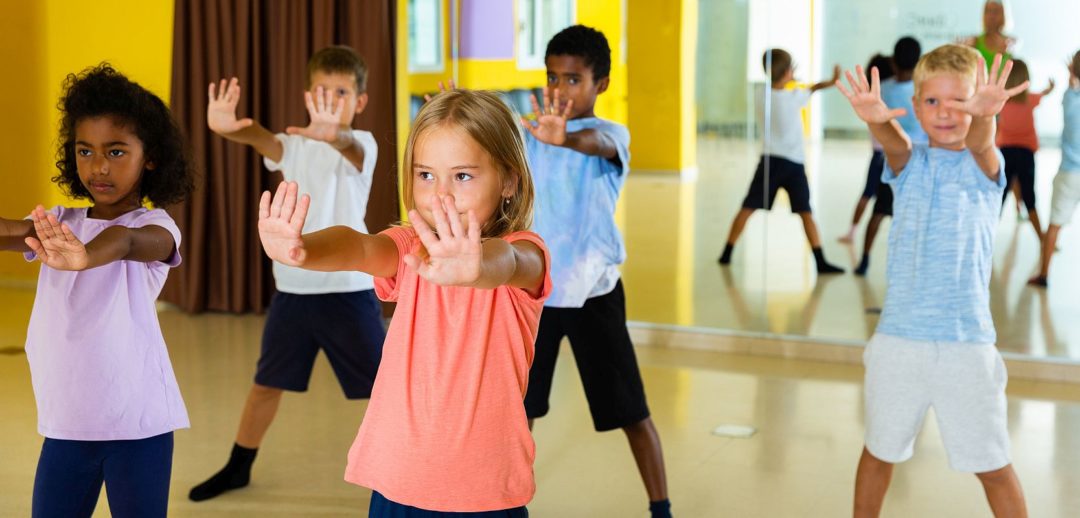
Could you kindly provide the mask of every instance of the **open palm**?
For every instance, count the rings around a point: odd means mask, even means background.
[[[345,100],[342,96],[335,104],[333,100],[333,93],[318,86],[315,93],[305,92],[305,100],[311,123],[306,127],[286,127],[286,133],[292,135],[299,135],[324,142],[333,143],[338,139],[341,124],[340,119],[341,110],[344,110]]]
[[[297,202],[298,185],[294,182],[282,182],[278,187],[272,199],[269,191],[264,192],[260,201],[258,226],[259,236],[266,254],[273,260],[289,266],[302,266],[306,259],[306,252],[301,235],[310,203],[309,195],[302,196]]]
[[[996,115],[1001,111],[1008,99],[1028,89],[1029,82],[1025,81],[1011,89],[1006,88],[1007,79],[1013,67],[1013,62],[1009,59],[1002,68],[1002,57],[999,53],[995,58],[988,77],[985,62],[980,56],[974,94],[965,101],[947,100],[946,106],[963,111],[975,117],[991,117]]]
[[[560,111],[559,107],[561,103],[559,90],[555,89],[550,97],[548,87],[543,88],[543,105],[542,109],[534,94],[530,96],[536,125],[524,118],[520,119],[526,130],[538,140],[545,143],[555,145],[565,144],[567,132],[566,128],[573,106],[573,100],[568,100]]]
[[[208,88],[209,103],[207,110],[207,125],[214,132],[223,135],[230,134],[253,125],[253,120],[249,118],[237,119],[236,112],[241,92],[238,79],[234,77],[227,83],[225,79],[220,80],[219,86],[211,82]]]
[[[67,224],[61,224],[53,214],[47,213],[43,207],[39,205],[33,212],[31,216],[34,223],[37,238],[28,237],[24,240],[43,264],[57,270],[79,271],[86,269],[89,263],[89,256],[85,246],[71,231]]]
[[[903,108],[889,109],[882,99],[879,73],[876,67],[871,68],[871,81],[867,82],[865,72],[861,66],[857,66],[854,76],[850,71],[844,72],[850,86],[850,90],[844,86],[842,81],[836,80],[835,84],[844,96],[848,99],[859,118],[868,124],[884,124],[907,113]]]
[[[473,284],[480,279],[482,264],[482,246],[480,225],[473,211],[468,211],[468,229],[464,228],[453,196],[447,196],[441,199],[435,195],[431,197],[431,208],[436,228],[434,232],[416,210],[410,211],[410,220],[426,250],[426,257],[418,254],[407,254],[404,259],[407,266],[415,270],[423,278],[435,284],[465,286]]]

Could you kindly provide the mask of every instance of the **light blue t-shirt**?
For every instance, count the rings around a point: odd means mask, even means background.
[[[928,144],[928,137],[917,118],[915,114],[912,100],[914,95],[914,81],[898,82],[891,78],[881,82],[881,93],[883,101],[890,109],[901,108],[908,110],[905,115],[896,119],[914,144]]]
[[[612,138],[617,148],[617,161],[584,154],[567,148],[542,143],[526,132],[526,153],[533,177],[536,193],[533,229],[542,237],[550,252],[553,289],[545,305],[549,307],[579,308],[583,306],[586,299],[606,294],[614,289],[619,278],[618,265],[625,261],[626,253],[622,237],[614,221],[615,207],[629,167],[629,132],[624,126],[597,118],[568,120],[567,133],[593,128]]]
[[[1065,91],[1063,99],[1064,124],[1062,136],[1062,158],[1061,171],[1080,174],[1080,88],[1070,88]]]
[[[969,150],[955,151],[915,144],[908,163],[897,177],[887,165],[881,178],[894,191],[893,222],[890,230],[887,266],[887,290],[882,314],[877,329],[878,333],[915,340],[991,344],[996,342],[996,334],[989,306],[989,287],[994,239],[1006,180],[1002,167],[999,171],[997,182],[991,181],[981,170]],[[1005,164],[999,150],[999,164]]]

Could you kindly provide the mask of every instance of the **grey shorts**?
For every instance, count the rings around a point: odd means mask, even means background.
[[[864,352],[865,378],[865,444],[870,453],[881,460],[892,463],[904,462],[912,456],[914,445],[928,410],[933,408],[951,468],[957,471],[979,473],[997,470],[1010,464],[1010,445],[1007,427],[1006,391],[1007,371],[995,344],[917,341],[875,333]]]

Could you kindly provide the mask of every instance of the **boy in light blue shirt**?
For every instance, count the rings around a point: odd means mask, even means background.
[[[623,126],[594,116],[595,98],[609,87],[610,49],[604,34],[594,29],[576,24],[555,35],[546,48],[547,85],[544,90],[543,107],[532,98],[535,120],[521,119],[526,131],[526,152],[536,188],[534,230],[543,238],[551,254],[552,291],[541,316],[525,404],[530,423],[549,412],[549,396],[559,348],[563,337],[570,339],[596,431],[622,429],[626,434],[650,501],[652,518],[671,518],[660,440],[647,407],[642,380],[626,325],[625,300],[618,267],[627,257],[614,217],[615,206],[629,169],[629,131]]]
[[[927,410],[933,406],[950,464],[955,470],[975,473],[981,482],[995,516],[1026,516],[1023,492],[1010,461],[1005,392],[1007,372],[995,345],[996,336],[989,308],[989,284],[994,236],[1005,183],[1001,153],[994,145],[995,118],[1009,98],[1028,87],[1026,82],[1010,90],[1004,88],[1013,63],[996,59],[988,74],[981,56],[968,46],[944,45],[922,57],[914,70],[914,110],[929,142],[915,146],[896,120],[907,110],[889,108],[883,100],[876,71],[868,83],[860,67],[856,75],[846,74],[851,90],[838,86],[884,149],[887,166],[882,180],[894,188],[894,223],[890,233],[885,304],[879,325],[864,354],[866,422],[865,443],[856,478],[854,516],[879,516],[894,464],[909,459]]]
[[[1039,274],[1029,280],[1029,284],[1046,288],[1051,259],[1054,254],[1060,229],[1070,222],[1080,202],[1080,50],[1073,55],[1069,65],[1070,81],[1063,97],[1064,122],[1061,147],[1062,151],[1062,163],[1053,183],[1050,221],[1043,240]]]

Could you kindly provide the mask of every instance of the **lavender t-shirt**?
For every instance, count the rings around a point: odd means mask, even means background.
[[[42,265],[25,347],[37,406],[39,433],[48,438],[72,440],[126,440],[146,438],[190,426],[156,315],[155,301],[171,268],[181,264],[176,250],[166,262],[117,261],[81,272],[61,271]],[[168,230],[179,247],[180,231],[165,210],[140,208],[112,220],[87,219],[87,208],[54,207],[51,211],[61,223],[66,223],[76,237],[86,244],[107,227],[120,225],[134,228],[156,225]],[[28,251],[26,258],[31,261],[37,256]]]

